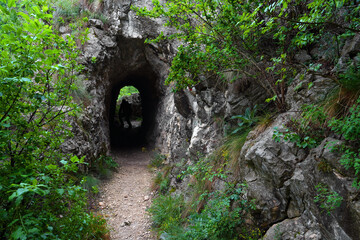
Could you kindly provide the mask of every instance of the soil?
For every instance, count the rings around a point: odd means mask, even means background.
[[[116,240],[130,239],[131,240],[149,240],[156,239],[150,230],[151,222],[146,210],[151,204],[151,200],[152,194],[150,190],[152,179],[152,175],[147,166],[150,160],[150,154],[140,149],[133,150],[117,150],[112,153],[113,159],[119,164],[119,168],[114,173],[110,180],[103,182],[100,187],[98,202],[98,206],[102,214],[105,218],[109,227],[111,239]]]

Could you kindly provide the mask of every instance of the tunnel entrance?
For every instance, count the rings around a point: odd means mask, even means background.
[[[117,99],[114,124],[117,128],[126,129],[139,128],[142,124],[142,112],[140,92],[133,86],[126,86],[121,88]]]
[[[131,74],[112,85],[109,116],[109,120],[111,147],[112,149],[117,148],[141,147],[153,144],[153,139],[151,139],[151,135],[154,128],[159,96],[159,90],[155,87],[157,86],[156,81],[158,79],[152,71],[142,69],[141,74]]]

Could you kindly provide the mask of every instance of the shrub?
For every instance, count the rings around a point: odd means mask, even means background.
[[[104,222],[97,222],[92,215],[86,211],[86,190],[81,187],[82,182],[79,176],[79,169],[85,167],[84,157],[80,158],[72,155],[63,153],[60,149],[65,140],[72,135],[70,130],[71,126],[67,118],[78,113],[77,105],[73,103],[70,95],[77,73],[82,71],[82,66],[77,63],[78,52],[74,38],[70,36],[65,39],[55,33],[50,25],[53,19],[51,10],[45,1],[41,0],[25,1],[10,1],[0,0],[0,44],[1,48],[0,61],[0,193],[0,239],[98,239],[107,231],[100,227]],[[98,227],[100,231],[91,232]],[[80,40],[85,38],[80,34]]]
[[[149,214],[150,213],[154,228],[160,233],[167,232],[171,231],[172,228],[176,228],[182,224],[183,222],[182,216],[182,212],[184,207],[184,199],[180,196],[173,196],[169,195],[160,195],[154,199],[152,205],[148,210]]]
[[[209,200],[205,206],[204,210],[200,213],[195,213],[189,216],[189,226],[185,229],[186,231],[185,236],[191,239],[202,239],[217,240],[236,239],[239,235],[237,228],[243,225],[245,219],[245,215],[250,209],[254,209],[254,205],[250,202],[248,202],[244,196],[244,189],[247,185],[241,185],[236,188],[230,185],[223,191],[216,191],[209,194]]]
[[[360,141],[359,143],[360,135],[360,97],[357,101],[357,103],[352,106],[349,111],[349,114],[343,117],[337,119],[333,118],[330,122],[329,125],[334,132],[342,136],[346,142],[343,146],[333,149],[343,152],[343,154],[340,160],[341,164],[345,166],[346,169],[351,169],[355,170],[355,179],[353,183],[353,187],[360,188],[360,154],[359,156],[360,148]]]
[[[174,239],[178,240],[195,239],[223,240],[230,239],[236,239],[242,236],[249,235],[254,235],[256,231],[250,231],[244,224],[245,217],[251,209],[255,209],[252,201],[248,201],[245,195],[246,184],[240,184],[227,182],[227,174],[224,169],[226,163],[218,164],[214,158],[199,157],[195,163],[182,172],[181,177],[192,176],[191,186],[188,190],[191,199],[186,202],[179,196],[173,196],[169,193],[161,194],[154,201],[152,206],[149,211],[154,222],[154,227],[164,239]],[[225,182],[225,187],[221,190],[214,191],[211,187],[211,183],[216,180]],[[163,176],[158,174],[157,180],[162,182]],[[173,212],[168,217],[168,212]]]
[[[342,195],[341,197],[336,191],[330,190],[323,184],[319,184],[315,186],[317,193],[317,194],[314,198],[314,202],[319,203],[321,208],[325,211],[330,215],[332,211],[339,207],[340,206],[343,199]]]

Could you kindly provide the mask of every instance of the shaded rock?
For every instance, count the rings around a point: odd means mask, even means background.
[[[101,20],[97,19],[89,19],[89,21],[90,25],[94,26],[100,29],[103,29],[104,24],[103,23]]]
[[[180,114],[185,118],[188,118],[191,113],[192,115],[192,109],[191,111],[189,100],[183,90],[181,90],[174,93],[174,100],[175,106]]]
[[[358,32],[353,38],[346,41],[344,46],[342,49],[340,58],[333,70],[333,72],[344,72],[347,70],[349,63],[352,59],[355,59],[360,52],[360,35]]]
[[[287,219],[283,221],[272,226],[266,233],[263,239],[266,240],[282,239],[283,240],[309,240],[307,239],[318,240],[323,239],[321,234],[318,229],[314,229],[314,224],[305,221],[301,218],[296,218],[294,219]],[[310,226],[315,230],[307,230]],[[315,225],[315,228],[319,228],[320,227]]]
[[[313,58],[304,50],[302,50],[300,51],[296,54],[294,58],[296,58],[294,59],[301,63],[305,63]]]
[[[292,83],[289,87],[287,92],[286,99],[287,104],[290,106],[290,110],[295,111],[300,109],[303,104],[309,104],[318,103],[326,99],[332,91],[337,85],[334,80],[317,75],[309,74],[298,74]]]

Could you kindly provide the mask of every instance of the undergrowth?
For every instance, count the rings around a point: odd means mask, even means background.
[[[223,160],[216,161],[215,156],[207,158],[198,157],[193,164],[187,167],[177,178],[183,180],[187,178],[190,179],[186,197],[172,192],[170,187],[167,191],[161,190],[161,184],[164,179],[163,177],[164,170],[160,171],[155,179],[155,184],[159,185],[159,194],[148,211],[152,219],[154,229],[162,239],[178,239],[176,240],[195,239],[223,240],[230,239],[259,239],[262,235],[260,230],[254,230],[245,224],[245,219],[250,210],[255,209],[253,201],[248,200],[246,196],[246,190],[247,186],[245,183],[229,182],[226,167],[228,158],[224,152]],[[220,189],[214,189],[212,185],[216,182],[221,182],[225,186]]]
[[[105,25],[108,21],[107,17],[102,13],[103,5],[103,0],[94,0],[96,1],[88,0],[52,0],[52,4],[55,10],[54,15],[54,22],[55,26],[59,27],[59,25],[64,24],[75,23],[85,18],[90,19],[94,18],[101,20]]]
[[[77,74],[83,70],[83,66],[77,62],[79,50],[76,46],[76,41],[85,42],[85,36],[80,32],[76,40],[73,36],[61,37],[53,28],[53,11],[48,1],[38,0],[26,1],[0,0],[0,44],[1,48],[0,61],[0,198],[0,239],[106,239],[108,235],[104,218],[95,215],[87,209],[87,198],[88,190],[84,188],[85,182],[83,176],[89,163],[85,156],[78,156],[62,151],[67,139],[73,137],[70,119],[79,115],[79,106],[72,101],[71,95],[76,87],[75,83]]]

